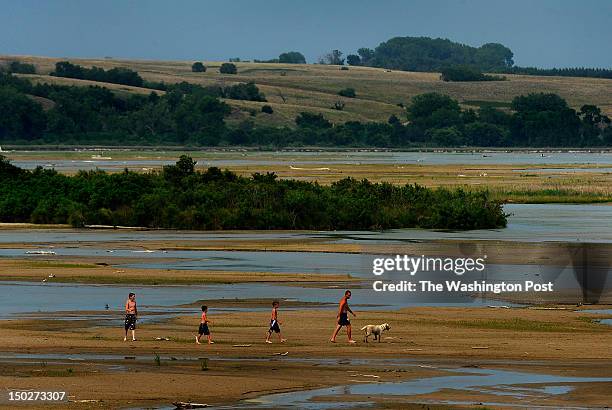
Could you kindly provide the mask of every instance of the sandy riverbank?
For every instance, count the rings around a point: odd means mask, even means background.
[[[281,311],[283,334],[289,342],[269,345],[264,343],[268,312],[219,313],[211,316],[214,323],[211,327],[216,344],[196,346],[192,338],[199,320],[196,307],[193,315],[181,316],[158,323],[140,325],[138,331],[139,342],[123,342],[120,316],[116,327],[100,327],[93,321],[29,319],[0,321],[0,343],[3,353],[36,354],[64,353],[73,358],[84,355],[117,355],[113,358],[88,358],[75,362],[36,358],[10,363],[5,359],[0,360],[0,386],[13,389],[65,389],[77,400],[97,400],[96,404],[74,404],[69,407],[109,407],[169,403],[172,399],[213,403],[228,403],[275,392],[372,381],[372,377],[357,376],[367,374],[377,376],[376,383],[440,375],[443,367],[464,366],[510,369],[550,374],[597,377],[612,377],[612,355],[609,347],[612,340],[612,327],[596,323],[593,318],[610,317],[581,311],[556,310],[468,308],[429,308],[421,307],[392,312],[357,312],[358,317],[352,319],[357,345],[347,345],[344,333],[339,336],[337,345],[327,342],[334,325],[334,312],[329,310],[299,310]],[[611,383],[596,383],[578,388],[588,390],[588,394],[575,393],[547,399],[550,404],[600,406],[606,403]],[[406,408],[406,403],[446,399],[483,401],[486,397],[463,391],[445,390],[422,396],[396,397],[388,403],[391,408]],[[380,343],[362,343],[359,329],[363,324],[388,322],[392,327]],[[346,360],[355,358],[372,359],[413,359],[415,363],[370,365]],[[494,397],[505,402],[512,402],[511,398]],[[171,340],[158,342],[157,336]],[[208,358],[205,366],[200,358]],[[317,362],[315,358],[328,359]],[[129,388],[117,389],[127,384]]]

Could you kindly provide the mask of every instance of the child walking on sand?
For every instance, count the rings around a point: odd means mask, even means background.
[[[213,323],[207,317],[207,311],[208,309],[206,305],[201,307],[202,312],[201,316],[201,320],[198,331],[198,335],[196,337],[196,344],[201,344],[200,340],[203,334],[207,336],[208,344],[214,344],[210,331],[208,327],[208,323]]]
[[[273,332],[277,333],[279,338],[280,343],[283,343],[287,340],[282,338],[281,332],[278,319],[278,309],[280,305],[278,301],[272,301],[272,310],[270,324],[266,339],[266,343],[272,343],[271,338]]]

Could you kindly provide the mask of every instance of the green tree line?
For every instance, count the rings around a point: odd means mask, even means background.
[[[224,121],[231,108],[218,98],[229,98],[265,101],[265,97],[254,84],[239,84],[228,87],[204,87],[186,82],[164,86],[167,91],[162,95],[152,92],[148,95],[121,95],[99,86],[78,87],[33,83],[27,80],[0,72],[0,143],[25,143],[155,145],[171,144],[203,146],[242,145],[280,147],[295,146],[404,147],[432,146],[449,147],[466,146],[489,147],[587,147],[612,146],[612,129],[609,118],[595,105],[585,105],[578,111],[571,109],[559,95],[538,93],[514,98],[509,112],[485,105],[477,110],[462,108],[456,100],[442,94],[428,93],[413,97],[403,119],[392,115],[387,122],[349,122],[334,125],[320,114],[300,113],[295,119],[295,127],[274,127],[256,126],[249,120],[229,128]],[[41,104],[40,99],[46,101],[46,110]]]
[[[547,69],[532,67],[526,67],[514,66],[509,68],[505,68],[495,72],[510,74],[532,75],[541,76],[553,76],[576,77],[597,78],[612,79],[612,69],[598,68],[572,67],[574,68],[553,68]]]
[[[88,80],[141,87],[143,86],[144,81],[137,72],[127,68],[118,67],[107,70],[95,66],[89,69],[81,66],[73,64],[67,61],[57,62],[54,71],[49,74],[53,76]]]
[[[351,230],[403,228],[469,229],[499,228],[506,226],[506,216],[499,202],[491,200],[487,191],[469,192],[459,189],[430,189],[416,185],[395,186],[388,183],[374,183],[347,178],[326,186],[311,182],[292,180],[280,180],[272,173],[240,177],[231,172],[213,168],[200,172],[195,170],[195,161],[183,155],[175,165],[165,166],[161,172],[139,173],[127,171],[110,175],[102,171],[81,171],[72,177],[39,167],[32,171],[24,170],[12,165],[4,158],[0,156],[0,222],[67,223],[77,227],[93,224],[188,229],[280,229]]]
[[[496,76],[482,73],[478,68],[460,65],[456,65],[454,66],[449,66],[442,68],[440,78],[444,81],[468,82],[475,81],[504,81],[505,77]]]
[[[364,48],[358,49],[358,55],[349,55],[346,60],[352,65],[360,65],[407,71],[439,72],[443,67],[458,65],[472,66],[484,71],[499,70],[512,67],[514,63],[512,50],[498,43],[488,43],[478,47],[473,47],[451,41],[447,39],[423,37],[394,37],[378,45],[375,49]]]
[[[488,43],[478,47],[474,47],[452,41],[448,39],[421,37],[395,37],[379,44],[373,49],[364,47],[359,49],[356,54],[351,54],[347,56],[346,60],[349,65],[358,65],[408,71],[439,72],[448,67],[465,66],[484,72],[546,76],[557,76],[603,78],[612,79],[612,69],[575,67],[571,68],[553,68],[549,69],[514,66],[513,53],[508,47],[498,43]]]

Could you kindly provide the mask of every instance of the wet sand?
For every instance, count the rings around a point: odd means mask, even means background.
[[[155,285],[167,284],[174,285],[231,283],[269,283],[290,285],[295,284],[316,284],[323,283],[344,284],[357,283],[358,279],[352,278],[347,274],[343,275],[324,274],[319,275],[311,273],[286,273],[227,271],[217,271],[158,269],[140,269],[112,266],[127,261],[120,258],[98,262],[99,258],[66,258],[59,257],[51,259],[20,259],[0,260],[0,281],[43,281],[65,283],[124,284]],[[128,262],[135,263],[131,258]],[[106,265],[96,265],[101,262]]]
[[[358,318],[351,318],[358,345],[348,345],[343,330],[334,345],[328,342],[334,323],[334,310],[281,310],[280,317],[285,343],[264,344],[269,313],[260,311],[233,313],[227,312],[210,315],[215,345],[194,345],[194,336],[199,316],[196,307],[192,315],[184,315],[155,324],[141,324],[137,330],[138,342],[124,342],[120,316],[116,328],[100,327],[95,321],[21,320],[0,320],[0,355],[63,353],[78,360],[79,355],[117,355],[104,361],[104,356],[71,362],[61,358],[21,360],[16,364],[5,357],[0,360],[0,387],[14,389],[65,389],[77,400],[97,400],[95,404],[72,403],[69,408],[161,405],[176,400],[224,404],[277,392],[307,389],[372,381],[372,375],[377,376],[376,382],[395,381],[448,374],[440,369],[463,366],[511,369],[549,374],[596,377],[612,377],[612,327],[596,323],[589,319],[611,316],[580,311],[558,310],[469,308],[412,308],[394,312],[358,311]],[[543,400],[551,405],[582,405],[599,406],[607,401],[611,383],[595,383],[587,385],[578,384],[580,390]],[[487,401],[489,396],[454,390],[436,392],[423,396],[395,397],[387,404],[388,408],[406,408],[406,403],[447,400],[477,402]],[[391,330],[383,334],[382,343],[363,343],[359,327],[383,322],[391,323]],[[361,363],[354,359],[384,360],[378,364]],[[258,306],[261,301],[251,301],[241,306]],[[202,358],[208,358],[205,371]],[[159,342],[158,337],[171,339]]]
[[[534,308],[417,307],[391,311],[359,310],[359,300],[352,301],[358,317],[352,319],[357,345],[348,345],[342,330],[335,345],[328,342],[335,323],[335,305],[282,300],[280,318],[286,343],[265,344],[270,300],[252,298],[241,300],[210,298],[179,305],[169,319],[160,314],[157,320],[138,324],[138,342],[123,342],[122,311],[37,312],[34,316],[0,320],[0,393],[9,389],[66,390],[71,396],[71,404],[44,405],[39,408],[104,408],[162,406],[176,400],[228,405],[274,393],[375,382],[391,382],[447,375],[454,368],[504,369],[564,376],[612,378],[612,327],[596,322],[612,316],[584,311],[592,307],[560,306],[564,309],[547,310]],[[361,281],[344,274],[285,273],[125,268],[116,265],[150,259],[143,253],[130,258],[108,255],[98,256],[39,255],[0,259],[0,280],[112,284],[156,284],[247,283],[280,284],[311,288],[314,294],[321,286],[357,287]],[[464,244],[455,240],[392,245],[344,243],[329,238],[299,239],[168,240],[53,243],[57,246],[109,249],[191,250],[364,253],[424,253],[428,255],[488,252],[492,260],[508,263],[553,263],[544,257],[562,248],[564,244],[534,244],[487,241]],[[330,400],[363,400],[388,409],[465,407],[480,408],[473,403],[497,403],[486,407],[502,408],[522,402],[517,397],[453,389],[444,389],[428,394],[386,397],[339,394]],[[602,407],[609,404],[610,382],[568,384],[575,390],[559,395],[539,394],[530,399],[530,405]],[[202,304],[210,305],[214,345],[195,346],[194,336],[199,320],[198,307]],[[360,328],[366,324],[390,323],[392,329],[383,335],[381,343],[363,343]],[[35,243],[3,243],[4,249],[40,249]],[[445,401],[456,403],[448,406],[431,404]],[[610,309],[609,305],[599,305],[597,309]],[[109,321],[116,321],[116,326],[109,327]],[[12,359],[15,354],[27,355]]]

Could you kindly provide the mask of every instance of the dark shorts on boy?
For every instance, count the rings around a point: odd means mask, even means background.
[[[131,330],[135,330],[136,328],[136,315],[134,314],[126,314],[124,325],[126,331]]]
[[[274,332],[276,333],[280,333],[280,327],[277,320],[271,320],[270,325],[269,331],[270,333]]]
[[[350,325],[350,321],[348,318],[348,313],[341,313],[338,321],[338,325],[342,326],[346,326]]]
[[[200,335],[210,335],[210,331],[207,324],[205,323],[200,323],[198,333]]]

